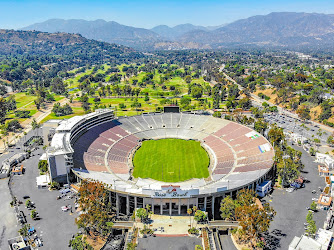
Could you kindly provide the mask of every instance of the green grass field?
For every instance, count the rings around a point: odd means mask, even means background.
[[[161,139],[159,140],[154,140],[144,141],[133,157],[134,170],[133,175],[136,179],[137,177],[146,178],[150,178],[161,181],[168,182],[176,182],[188,180],[192,178],[206,178],[210,175],[208,170],[209,162],[209,157],[206,151],[201,146],[199,141],[188,141],[180,139]]]

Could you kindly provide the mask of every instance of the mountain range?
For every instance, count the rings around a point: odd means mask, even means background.
[[[238,20],[232,23],[215,27],[196,26],[191,24],[183,24],[172,27],[164,25],[160,25],[150,29],[139,28],[123,25],[113,21],[108,22],[103,20],[90,21],[74,19],[70,20],[56,19],[51,19],[44,22],[35,24],[22,28],[24,30],[35,30],[52,33],[57,32],[77,33],[87,38],[97,40],[129,46],[138,49],[150,50],[157,49],[210,49],[247,46],[260,47],[281,47],[285,48],[294,47],[334,47],[334,15],[330,14],[307,13],[285,12],[275,12],[267,15],[260,15]]]

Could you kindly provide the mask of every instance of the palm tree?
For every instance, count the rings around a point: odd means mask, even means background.
[[[190,207],[188,210],[187,208],[187,214],[189,215],[190,219],[190,228],[192,228],[191,222],[191,218],[192,210]]]

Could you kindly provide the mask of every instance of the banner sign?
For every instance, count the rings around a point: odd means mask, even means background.
[[[182,190],[179,186],[175,186],[169,185],[171,186],[163,186],[162,185],[161,190],[152,190],[152,198],[189,198],[193,195],[198,195],[199,193],[199,189]]]

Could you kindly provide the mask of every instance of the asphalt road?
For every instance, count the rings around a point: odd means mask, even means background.
[[[0,249],[8,249],[8,239],[18,236],[18,232],[19,228],[17,224],[16,217],[14,210],[14,208],[10,207],[10,203],[12,200],[8,187],[8,180],[7,178],[5,179],[0,179],[0,191],[1,189],[0,196]]]
[[[47,189],[37,189],[36,184],[36,177],[40,174],[37,166],[40,156],[43,152],[43,150],[36,150],[31,158],[23,162],[25,170],[25,174],[20,176],[13,176],[11,184],[14,195],[25,203],[23,196],[27,195],[30,196],[30,200],[35,203],[37,212],[38,212],[41,219],[33,221],[30,216],[30,211],[26,208],[24,204],[20,206],[20,210],[22,210],[27,218],[27,222],[36,229],[36,234],[42,238],[44,245],[41,249],[70,249],[68,243],[74,233],[75,234],[78,230],[74,220],[77,213],[63,212],[60,207],[69,204],[74,207],[74,200],[56,200],[56,197],[60,194],[59,191],[50,191]]]
[[[230,235],[224,235],[220,234],[219,236],[222,247],[223,250],[237,250],[237,249],[234,244]]]
[[[188,237],[184,236],[186,237],[157,237],[139,238],[138,241],[138,245],[137,250],[194,250],[196,245],[202,245],[202,239],[200,238],[192,237]]]
[[[268,239],[273,245],[268,249],[281,249],[286,250],[294,237],[297,236],[301,236],[304,232],[304,224],[306,221],[306,216],[308,212],[306,209],[312,202],[312,198],[318,198],[320,194],[318,187],[325,187],[325,181],[324,177],[320,177],[318,174],[317,164],[311,156],[300,147],[292,146],[296,149],[302,151],[302,161],[305,166],[302,175],[307,178],[310,182],[305,184],[305,188],[300,189],[293,192],[289,193],[284,190],[277,189],[273,191],[272,198],[268,197],[264,199],[274,208],[277,213],[270,227],[270,233]],[[314,218],[317,228],[323,228],[324,223],[326,216],[326,211],[320,210],[314,214]],[[316,194],[312,194],[312,190],[317,190]]]

